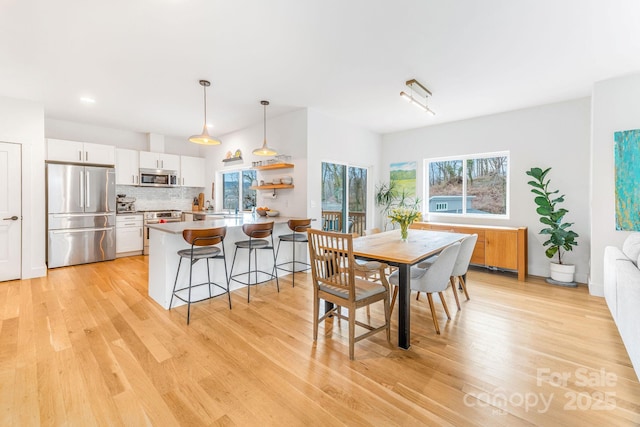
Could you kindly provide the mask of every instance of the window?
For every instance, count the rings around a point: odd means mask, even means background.
[[[367,184],[367,169],[349,165],[322,162],[322,226],[324,230],[348,232],[362,235],[366,226]]]
[[[222,174],[223,205],[223,209],[240,210],[249,210],[256,205],[256,190],[250,190],[252,183],[256,178],[256,170],[241,170],[243,171],[226,172]],[[242,182],[240,186],[240,178]]]
[[[485,216],[508,217],[508,188],[509,152],[500,152],[498,153],[481,154],[425,160],[426,179],[425,188],[426,197],[428,201],[427,212],[441,214],[473,216]]]

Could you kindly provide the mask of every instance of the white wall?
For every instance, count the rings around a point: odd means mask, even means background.
[[[588,98],[541,106],[494,115],[385,135],[383,139],[382,156],[384,160],[382,178],[389,181],[389,163],[416,160],[418,164],[416,193],[423,199],[423,158],[439,157],[510,150],[510,218],[505,220],[471,219],[458,219],[431,215],[429,220],[433,221],[512,226],[525,226],[529,228],[528,263],[530,275],[549,276],[548,263],[538,231],[542,228],[535,207],[525,171],[533,167],[552,167],[550,174],[551,188],[558,189],[567,196],[563,206],[569,210],[565,220],[576,223],[573,228],[580,236],[578,247],[566,256],[566,262],[576,264],[576,280],[586,284],[589,271],[590,239],[590,223],[588,198],[589,164],[590,102]]]
[[[614,144],[614,132],[626,130],[640,129],[640,73],[596,83],[593,88],[592,101],[593,118],[592,122],[591,161],[591,192],[592,218],[591,235],[592,239],[591,250],[591,261],[590,293],[603,296],[603,259],[605,246],[612,245],[621,247],[624,240],[631,232],[615,230],[615,193],[613,148]]]
[[[379,180],[381,157],[381,136],[370,131],[312,110],[308,110],[308,151],[307,168],[308,184],[307,188],[308,216],[319,220],[311,225],[315,228],[321,227],[321,167],[322,162],[345,163],[356,166],[368,167],[368,194],[373,194],[373,188]],[[375,214],[367,216],[367,228],[372,227],[376,220],[373,197],[370,197],[367,204],[367,211]]]
[[[267,113],[267,142],[268,146],[275,149],[280,154],[290,155],[295,168],[263,172],[258,172],[258,180],[264,179],[269,181],[273,178],[288,175],[293,178],[294,189],[277,190],[275,199],[269,197],[272,191],[257,191],[257,206],[266,206],[272,209],[280,211],[282,215],[289,216],[303,217],[307,215],[306,208],[307,116],[306,109],[301,109],[276,117],[270,117]],[[204,147],[203,151],[206,158],[208,183],[215,181],[216,201],[215,205],[217,210],[222,207],[222,195],[221,174],[226,171],[231,171],[251,168],[254,161],[263,161],[270,158],[252,155],[252,151],[262,145],[264,138],[264,125],[262,120],[249,127],[229,134],[221,136],[222,145]],[[244,160],[226,163],[222,162],[227,152],[235,153],[239,149]],[[209,183],[205,192],[207,198],[211,197],[211,185]]]
[[[46,236],[45,231],[45,184],[44,161],[44,111],[42,106],[32,102],[0,97],[0,141],[21,144],[22,166],[22,265],[21,278],[26,279],[36,277],[46,276],[45,253]]]

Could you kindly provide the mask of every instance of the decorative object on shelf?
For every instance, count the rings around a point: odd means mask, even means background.
[[[574,223],[562,222],[568,210],[556,207],[559,203],[564,202],[564,195],[556,196],[559,190],[549,191],[550,179],[545,179],[551,168],[544,169],[534,167],[525,173],[536,180],[527,182],[533,187],[530,191],[536,195],[534,200],[537,206],[536,212],[540,215],[539,221],[547,226],[538,233],[549,237],[542,245],[548,247],[545,251],[545,255],[551,259],[557,254],[559,262],[550,264],[551,280],[546,281],[552,284],[560,284],[566,286],[577,286],[573,280],[576,265],[564,264],[562,260],[563,251],[571,251],[577,243],[578,234],[569,229]]]
[[[266,127],[266,106],[269,105],[269,101],[263,100],[259,102],[264,106],[264,134],[263,145],[259,148],[255,149],[252,153],[255,155],[264,156],[273,156],[277,154],[275,150],[267,146]]]
[[[231,151],[227,151],[226,156],[225,154],[225,159],[230,159],[232,158],[232,154]]]
[[[290,176],[283,176],[281,179],[282,184],[289,185],[291,185],[293,181],[292,177]]]
[[[242,156],[241,150],[239,149],[238,148],[235,152],[234,157],[237,158],[241,158]]]
[[[406,241],[408,238],[408,228],[410,224],[417,220],[421,219],[421,213],[416,206],[398,206],[390,210],[388,216],[392,223],[397,223],[400,225],[401,235],[402,240]]]
[[[417,106],[430,114],[435,115],[435,112],[427,106],[427,98],[433,95],[427,88],[416,80],[412,79],[405,82],[406,86],[411,90],[409,94],[403,91],[400,92],[400,96],[404,97],[406,99],[411,103]],[[424,103],[420,102],[421,99],[424,99]]]
[[[218,145],[222,143],[219,139],[211,137],[208,132],[207,126],[206,101],[206,87],[210,86],[210,82],[206,80],[200,80],[199,83],[203,87],[204,93],[204,123],[202,133],[198,135],[193,135],[189,137],[189,141],[195,143],[205,145]]]

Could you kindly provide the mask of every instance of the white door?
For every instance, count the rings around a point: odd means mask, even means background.
[[[0,143],[0,281],[14,280],[21,278],[21,150],[21,146],[17,144],[5,143]]]

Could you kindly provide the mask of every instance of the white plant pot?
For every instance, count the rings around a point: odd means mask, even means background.
[[[554,280],[560,282],[574,282],[575,265],[568,264],[564,264],[550,263],[550,277]]]

